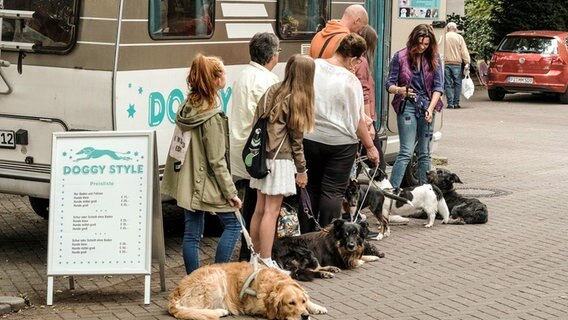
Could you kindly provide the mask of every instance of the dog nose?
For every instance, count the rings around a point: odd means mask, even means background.
[[[349,250],[353,250],[355,247],[355,245],[351,243],[347,244],[347,246]]]
[[[305,314],[301,315],[301,319],[304,320],[309,320],[310,318],[310,316],[308,315],[303,315]]]

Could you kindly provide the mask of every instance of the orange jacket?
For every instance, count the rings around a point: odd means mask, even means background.
[[[318,58],[330,58],[336,50],[337,46],[343,38],[345,36],[350,33],[349,29],[341,24],[340,24],[338,20],[330,20],[322,30],[315,35],[311,42],[310,52],[310,56],[315,59]],[[323,46],[325,45],[325,49],[322,51]],[[326,41],[328,41],[326,46]]]

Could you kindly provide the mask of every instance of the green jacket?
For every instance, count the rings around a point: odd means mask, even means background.
[[[189,146],[185,156],[184,164],[180,167],[178,161],[168,155],[160,192],[177,200],[177,206],[193,211],[198,210],[213,212],[230,212],[235,210],[228,201],[237,195],[237,191],[232,180],[229,168],[229,152],[228,119],[220,109],[201,111],[192,107],[187,99],[184,104],[179,110],[176,116],[176,124],[183,132],[191,130],[191,138]]]

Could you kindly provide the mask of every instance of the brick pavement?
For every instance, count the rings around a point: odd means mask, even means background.
[[[320,320],[331,319],[568,319],[568,234],[565,230],[568,224],[565,207],[568,197],[561,181],[568,179],[567,159],[568,151],[564,137],[567,133],[568,107],[538,96],[508,97],[501,103],[489,103],[484,90],[479,89],[471,100],[463,101],[461,110],[444,110],[443,138],[436,153],[448,158],[448,168],[457,173],[465,183],[459,187],[470,194],[479,194],[491,213],[487,225],[445,226],[438,221],[433,229],[424,229],[419,219],[406,226],[394,226],[391,237],[377,243],[387,256],[381,261],[367,264],[356,270],[342,272],[334,279],[303,283],[313,299],[327,307],[330,314],[312,317]],[[33,214],[25,198],[0,194],[0,295],[27,297],[33,306],[5,318],[13,319],[172,319],[166,314],[167,294],[159,291],[159,278],[154,268],[151,305],[143,305],[143,278],[138,276],[75,277],[75,293],[69,292],[66,278],[55,277],[54,307],[45,306],[46,284],[47,222]],[[170,208],[164,217],[166,248],[166,278],[168,289],[172,289],[184,273],[181,249],[182,222],[178,212]],[[204,263],[210,262],[216,238],[204,238],[203,255]],[[249,317],[228,317],[228,319],[253,319]]]

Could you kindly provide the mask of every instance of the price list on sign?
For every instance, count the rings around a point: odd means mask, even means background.
[[[113,137],[100,136],[88,137],[71,135],[71,137],[59,138],[54,149],[53,171],[50,209],[50,237],[48,273],[53,275],[76,274],[104,274],[118,272],[122,274],[139,273],[148,269],[150,238],[148,201],[152,177],[148,175],[149,165],[148,157],[150,151],[147,136],[135,136]]]

